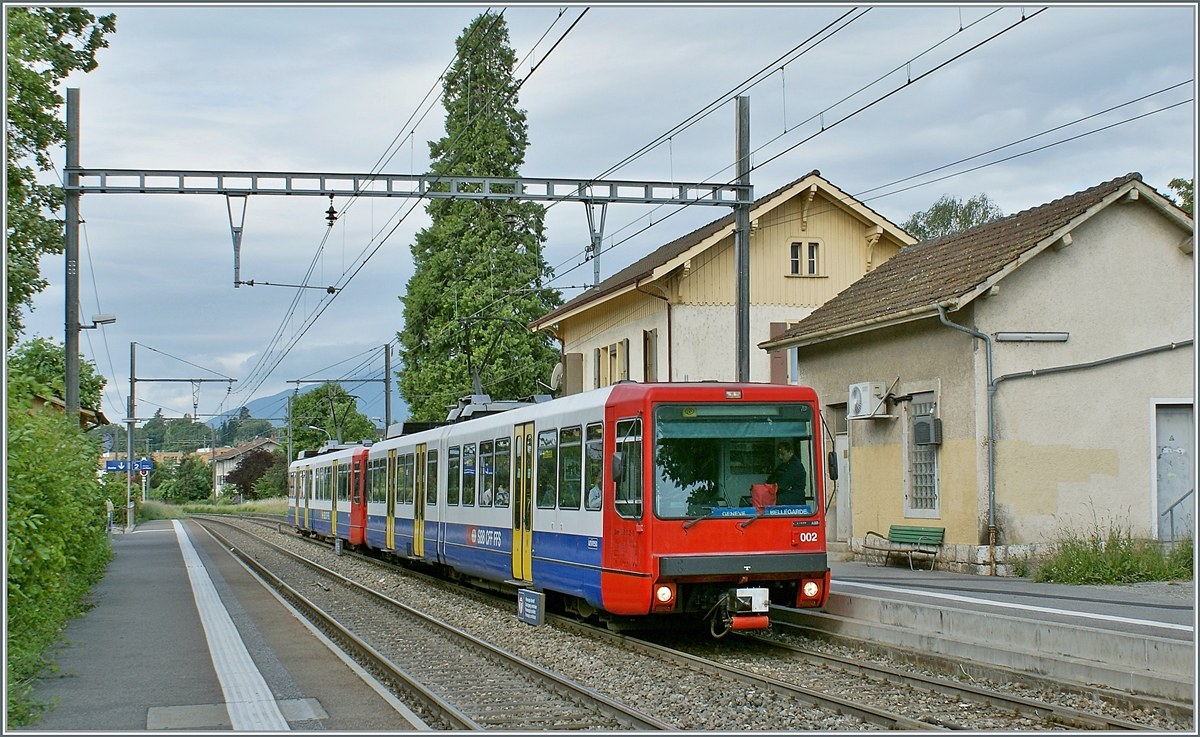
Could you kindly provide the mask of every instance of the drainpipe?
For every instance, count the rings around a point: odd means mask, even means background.
[[[939,303],[936,306],[941,323],[947,326],[966,333],[984,342],[986,353],[987,375],[987,428],[988,468],[988,498],[989,502],[988,519],[989,541],[989,568],[991,577],[996,575],[995,549],[997,528],[995,518],[995,449],[993,403],[996,385],[993,379],[992,347],[990,338],[985,334],[952,322],[947,319],[943,304]]]
[[[668,297],[645,291],[641,288],[639,283],[635,282],[635,290],[639,292],[664,301],[666,305],[666,314],[667,330],[666,330],[668,382],[673,382],[672,363],[672,358],[671,327],[672,323],[671,316],[671,304]]]

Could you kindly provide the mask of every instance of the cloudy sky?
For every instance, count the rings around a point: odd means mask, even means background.
[[[946,193],[963,198],[985,191],[1008,215],[1135,170],[1162,192],[1173,177],[1191,177],[1195,166],[1196,15],[1192,7],[895,7],[592,7],[563,39],[585,8],[525,4],[504,11],[524,82],[518,103],[528,114],[530,144],[522,174],[533,177],[596,177],[663,135],[674,134],[608,178],[727,182],[734,156],[733,91],[750,95],[755,192],[761,195],[814,169],[897,224]],[[427,142],[442,137],[444,111],[421,103],[454,55],[454,39],[484,7],[91,7],[94,14],[117,13],[117,29],[94,72],[67,80],[81,89],[81,162],[95,168],[367,172],[388,153],[387,173],[422,172],[428,165]],[[82,335],[82,350],[110,380],[104,408],[110,418],[125,417],[130,341],[137,341],[139,377],[230,377],[239,379],[231,396],[222,383],[201,386],[199,414],[226,410],[281,391],[297,378],[382,376],[382,347],[402,328],[401,294],[412,271],[412,235],[428,223],[423,207],[407,200],[363,199],[343,214],[323,245],[327,199],[251,197],[244,221],[241,278],[298,285],[313,263],[311,285],[346,284],[335,300],[315,291],[281,288],[232,288],[232,250],[225,198],[218,196],[93,194],[81,199],[81,314],[116,313],[118,323]],[[608,212],[602,278],[724,212],[712,208],[666,209],[624,204]],[[549,210],[546,254],[568,299],[591,280],[592,264],[580,265],[589,230],[582,204],[562,203]],[[29,334],[63,338],[63,261],[57,256],[42,263],[50,284],[26,319]],[[192,412],[193,395],[188,384],[138,384],[139,416]],[[711,108],[712,113],[678,131],[694,114]]]

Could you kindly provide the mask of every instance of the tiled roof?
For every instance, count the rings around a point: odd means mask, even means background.
[[[958,300],[965,297],[1024,253],[1129,183],[1141,181],[1141,174],[1131,173],[1088,189],[962,232],[901,249],[899,253],[848,287],[789,330],[768,342],[774,347],[786,342],[799,342],[864,324],[883,323],[920,310],[931,309],[932,304]]]
[[[679,256],[711,236],[734,224],[734,214],[730,213],[658,248],[654,251],[604,280],[596,288],[588,290],[570,300],[562,306],[534,322],[535,326],[552,323],[559,316],[570,312],[580,306],[609,294],[650,275],[658,267]],[[756,200],[752,207],[759,208],[791,189],[809,177],[820,177],[819,170],[814,170]],[[876,216],[879,223],[887,223],[886,219],[861,203],[856,203],[862,210]]]
[[[233,448],[218,450],[215,456],[215,461],[223,461],[239,457],[256,448],[272,443],[279,447],[280,443],[270,438],[256,438]]]

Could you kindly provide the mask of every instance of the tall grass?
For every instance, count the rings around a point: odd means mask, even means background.
[[[224,504],[213,505],[209,504],[188,504],[183,506],[183,511],[187,513],[206,514],[287,514],[288,502],[286,496],[250,501],[238,505]]]
[[[1193,578],[1193,541],[1191,536],[1179,542],[1169,551],[1158,541],[1133,537],[1129,530],[1113,529],[1103,532],[1097,528],[1086,536],[1070,535],[1057,543],[1050,554],[1037,563],[1034,574],[1034,581],[1076,584],[1114,584],[1172,580],[1189,580]]]

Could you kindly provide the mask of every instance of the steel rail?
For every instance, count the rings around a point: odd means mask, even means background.
[[[707,673],[789,697],[838,713],[854,716],[866,722],[890,729],[902,729],[923,730],[956,728],[935,720],[914,719],[787,682],[734,667],[589,625],[558,615],[547,614],[547,619],[566,630],[595,637],[626,649],[703,673]]]
[[[507,665],[511,670],[528,679],[548,685],[551,690],[572,701],[591,707],[600,714],[635,730],[677,730],[674,726],[607,697],[592,689],[564,678],[548,670],[482,640],[462,630],[434,618],[319,564],[262,538],[253,538],[258,542],[349,587],[402,611],[436,631],[472,649],[491,656]],[[238,529],[225,520],[217,518],[209,518],[214,522]],[[251,534],[243,530],[238,530],[245,535]]]
[[[924,690],[959,698],[1042,718],[1048,718],[1063,725],[1084,729],[1111,730],[1153,730],[1145,725],[1016,696],[1012,696],[974,686],[950,682],[924,675],[812,650],[788,643],[779,642],[759,636],[733,633],[739,637],[774,648],[790,651],[810,662]]]
[[[341,624],[335,619],[270,571],[264,565],[216,531],[206,525],[205,529],[234,555],[268,583],[307,618],[323,630],[333,633],[340,646],[350,645],[354,659],[370,666],[377,672],[382,672],[402,691],[412,695],[426,707],[450,724],[453,729],[477,731],[484,728],[451,704],[426,687],[418,680]],[[232,526],[223,520],[205,519]]]
[[[737,634],[741,637],[769,646],[786,649],[830,667],[853,671],[882,680],[902,683],[912,687],[1041,718],[1047,718],[1056,723],[1076,728],[1113,731],[1155,730],[1149,726],[1126,720],[994,691],[974,686],[949,682],[920,674],[811,650],[757,636]],[[390,570],[396,570],[441,586],[452,587],[456,591],[464,591],[492,602],[502,599],[493,594],[449,584],[438,578],[350,551],[342,553]],[[628,641],[656,648],[669,649],[599,629],[559,615],[547,614],[547,619],[566,627],[585,627],[588,633],[624,645]],[[1124,708],[1160,709],[1175,706],[1174,712],[1191,705],[1160,704],[1158,700],[1139,700],[1130,701]],[[322,541],[309,538],[300,538],[318,546],[333,547]],[[1046,679],[1036,679],[1044,686],[1055,687],[1060,684]],[[916,729],[929,729],[932,723],[921,721]],[[266,521],[253,520],[265,526]],[[716,667],[725,668],[721,664],[713,663]],[[698,657],[685,654],[689,659]]]

